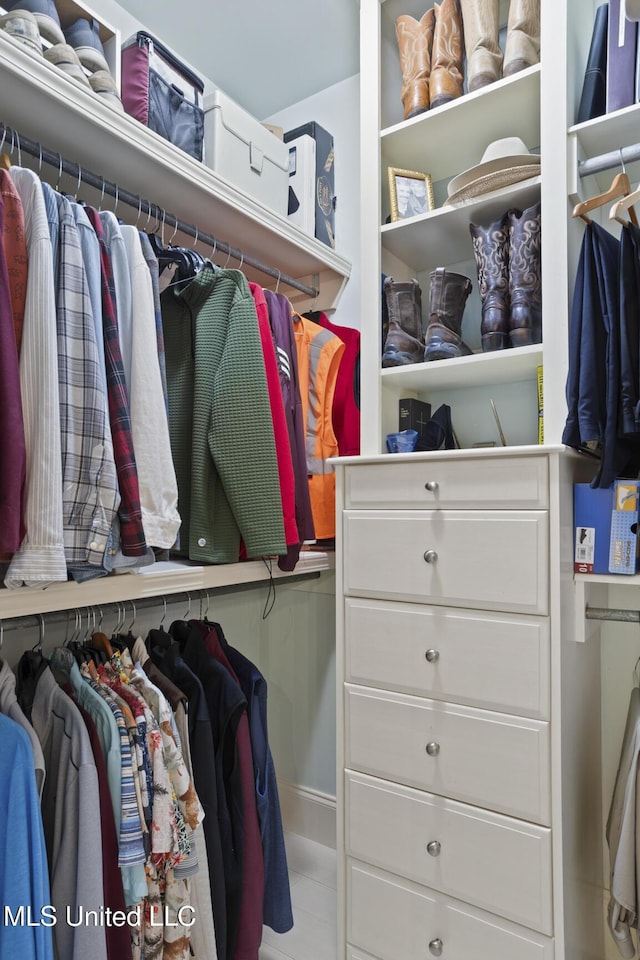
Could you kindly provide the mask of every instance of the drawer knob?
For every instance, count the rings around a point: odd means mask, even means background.
[[[437,552],[433,550],[427,550],[424,554],[424,560],[429,564],[435,563],[438,558]]]
[[[440,752],[440,747],[439,743],[435,742],[429,742],[426,747],[426,751],[429,756],[434,757],[438,756]]]
[[[443,942],[440,938],[436,938],[429,942],[429,950],[432,955],[438,957],[442,955],[444,946]]]
[[[426,660],[430,663],[434,663],[438,661],[440,655],[438,651],[434,649],[430,649],[426,651],[425,656]]]
[[[429,481],[425,483],[425,489],[430,492],[435,492],[438,490],[439,486],[438,482],[434,481]]]
[[[438,841],[432,841],[427,844],[427,851],[431,857],[438,857],[441,852],[441,843]]]

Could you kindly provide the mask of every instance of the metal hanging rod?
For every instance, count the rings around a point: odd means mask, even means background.
[[[585,619],[608,621],[615,621],[636,623],[640,623],[640,610],[636,610],[615,608],[603,608],[591,607],[587,605],[585,609]]]
[[[313,298],[317,298],[319,292],[315,287],[311,287],[254,257],[247,255],[240,249],[232,246],[210,234],[199,231],[198,227],[187,223],[169,213],[165,209],[126,190],[55,152],[44,147],[38,142],[23,136],[13,128],[0,121],[0,131],[2,135],[0,146],[1,153],[8,136],[12,155],[15,146],[19,164],[22,151],[38,159],[41,167],[43,162],[58,169],[58,186],[62,174],[66,173],[80,184],[84,183],[100,191],[102,197],[105,193],[116,199],[116,209],[120,201],[138,210],[138,218],[144,213],[148,215],[147,223],[152,216],[160,224],[175,228],[175,232],[179,232],[211,246],[212,251],[227,254],[229,259],[234,258],[242,265],[246,264],[277,281],[276,292],[281,282]]]
[[[601,172],[605,170],[640,160],[640,143],[624,147],[578,162],[578,171],[580,178]]]
[[[191,610],[191,604],[215,596],[243,592],[262,587],[270,581],[260,581],[235,584],[164,594],[132,600],[109,601],[103,604],[71,605],[64,610],[45,613],[26,614],[15,617],[0,618],[0,634],[14,630],[47,626],[70,623],[74,612],[84,618],[101,620],[107,611],[115,609],[124,613],[125,621],[129,622],[131,612],[135,617],[140,610],[163,606],[188,603]],[[287,577],[283,583],[288,584],[320,578],[320,571],[311,571]],[[274,579],[273,584],[280,582]]]

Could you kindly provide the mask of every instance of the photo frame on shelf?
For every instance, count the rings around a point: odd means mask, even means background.
[[[430,174],[393,167],[388,167],[388,182],[390,206],[390,220],[393,222],[411,217],[425,214],[434,209],[434,200],[432,178]]]

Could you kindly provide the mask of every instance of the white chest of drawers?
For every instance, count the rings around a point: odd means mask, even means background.
[[[579,463],[561,448],[521,448],[513,455],[507,449],[337,460],[338,764],[339,960],[504,960],[584,960],[599,957],[599,903],[595,882],[600,868],[599,751],[597,737],[599,705],[593,701],[598,665],[593,650],[575,642],[569,615],[572,584],[572,482]]]

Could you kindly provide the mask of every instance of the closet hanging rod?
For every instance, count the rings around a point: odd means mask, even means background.
[[[57,624],[73,623],[73,613],[78,611],[85,620],[89,611],[95,612],[99,619],[107,615],[107,611],[118,608],[125,610],[125,622],[129,622],[131,613],[137,614],[140,610],[166,605],[190,603],[194,604],[202,599],[225,594],[247,591],[270,583],[266,581],[262,583],[244,583],[205,588],[140,598],[134,600],[110,601],[103,603],[71,605],[63,611],[54,611],[42,614],[36,613],[4,618],[0,617],[0,632],[40,627],[44,617],[45,627]],[[286,577],[286,585],[320,578],[320,571],[311,571]],[[282,582],[278,580],[273,584]]]
[[[620,166],[640,160],[640,143],[635,144],[624,147],[602,154],[578,162],[578,171],[580,178],[601,172],[605,170]]]
[[[620,608],[604,608],[590,607],[588,604],[585,609],[585,618],[591,620],[614,621],[640,623],[640,610],[636,610]]]
[[[122,202],[136,209],[139,215],[146,214],[149,219],[153,216],[157,223],[175,228],[175,232],[180,232],[211,247],[215,251],[219,251],[238,261],[242,265],[246,264],[277,281],[276,291],[281,282],[315,299],[320,293],[315,287],[311,287],[273,267],[216,238],[210,234],[201,232],[197,227],[187,223],[174,216],[158,205],[127,191],[56,152],[43,147],[40,143],[23,136],[13,128],[0,121],[1,151],[9,143],[12,154],[15,146],[19,158],[22,151],[59,170],[58,183],[62,173],[66,173],[79,183],[84,183],[115,198],[117,203]]]

